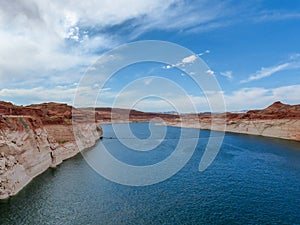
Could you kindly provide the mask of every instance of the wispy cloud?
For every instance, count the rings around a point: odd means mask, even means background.
[[[76,88],[72,87],[56,87],[52,89],[46,89],[43,87],[37,87],[35,88],[29,88],[31,89],[24,88],[8,89],[4,89],[0,90],[0,98],[9,100],[16,104],[26,104],[37,103],[43,101],[53,101],[64,102],[70,104],[72,103],[72,97],[76,92]]]
[[[171,69],[177,67],[185,67],[186,64],[193,64],[196,60],[198,58],[197,55],[192,55],[184,58],[179,62],[175,64],[163,66],[164,69]]]
[[[212,70],[210,69],[205,72],[208,74],[214,76],[215,74],[216,73]]]
[[[278,11],[265,11],[259,12],[257,16],[253,18],[252,18],[254,22],[259,22],[276,21],[285,20],[296,19],[300,19],[300,13],[296,12],[292,12],[280,11],[276,10]]]
[[[145,0],[141,1],[129,0],[125,1],[119,0],[112,2],[108,0],[99,1],[91,0],[41,1],[37,0],[25,1],[0,1],[0,77],[2,87],[9,86],[16,81],[34,81],[42,74],[54,74],[50,76],[59,76],[66,71],[79,67],[85,67],[92,63],[99,52],[112,48],[122,43],[127,42],[150,30],[178,30],[204,23],[209,23],[215,19],[221,17],[222,10],[227,4],[214,8],[210,0],[201,0],[198,5],[179,0],[167,0],[163,2],[156,0]],[[49,80],[44,76],[44,83]]]
[[[139,110],[146,111],[173,111],[175,106],[183,112],[192,112],[195,108],[198,112],[209,111],[210,107],[207,98],[203,95],[194,95],[188,94],[184,95],[174,88],[164,88],[169,85],[162,83],[158,83],[154,80],[147,79],[141,80],[142,84],[149,81],[148,85],[152,85],[151,88],[146,88],[142,85],[138,84],[132,88],[120,93],[108,88],[103,89],[97,103],[98,107],[110,107],[114,104],[114,107],[129,108],[134,107]],[[235,111],[247,109],[263,108],[279,100],[285,103],[292,104],[299,104],[300,98],[300,85],[291,85],[272,88],[261,88],[255,87],[238,89],[230,93],[223,92],[227,112],[228,111]],[[4,89],[0,90],[0,98],[6,98],[17,104],[27,104],[38,103],[42,101],[53,101],[64,102],[69,104],[73,104],[73,97],[77,90],[75,83],[73,86],[57,86],[47,90],[43,87],[28,89],[23,88],[19,89]],[[91,106],[91,103],[95,103],[94,97],[99,91],[99,87],[83,87],[80,91],[84,93],[84,102],[80,103],[81,106]],[[145,96],[141,101],[136,102],[136,99]],[[206,93],[213,97],[216,93]],[[151,95],[154,98],[146,98]],[[216,100],[215,104],[219,104]]]
[[[224,92],[223,94],[227,111],[236,111],[248,109],[256,109],[263,108],[279,100],[288,104],[299,104],[300,98],[300,85],[292,85],[288,86],[284,86],[273,88],[260,88],[256,87],[246,88],[242,88],[229,93]],[[166,98],[145,98],[136,105],[135,104],[136,109],[144,111],[173,111],[175,105],[183,111],[181,112],[191,112],[193,107],[199,112],[210,111],[208,100],[204,95],[192,95],[188,94],[184,96],[175,90],[166,88],[167,89],[158,89],[162,91],[158,96],[163,96]],[[150,92],[140,85],[136,89],[125,92],[120,95],[115,94],[113,98],[119,98],[115,107],[128,108],[132,107],[133,103],[136,96],[148,96]],[[215,92],[209,93],[208,91],[206,94],[211,96],[211,100],[216,104],[218,104],[218,100],[214,101]],[[109,102],[104,98],[102,98],[102,102],[98,105],[103,107],[103,102],[106,102],[106,106],[110,106]],[[108,92],[104,95],[110,98],[113,95]],[[154,92],[151,96],[155,96]]]
[[[281,101],[288,104],[299,104],[300,98],[300,85],[290,85],[288,86],[284,86],[273,88],[260,88],[256,87],[248,88],[243,88],[230,93],[225,94],[224,98],[225,98],[227,109],[231,111],[249,109],[256,109],[263,108],[271,104],[276,101]]]
[[[197,56],[195,55],[191,55],[191,56],[184,58],[182,61],[183,64],[188,63],[193,63],[197,58]]]
[[[95,101],[94,97],[99,91],[100,93],[100,89],[96,84],[90,87],[82,87],[78,88],[76,83],[72,85],[60,86],[56,86],[52,88],[46,88],[41,86],[33,88],[26,88],[0,89],[0,99],[6,99],[16,104],[30,104],[34,103],[54,101],[59,102],[64,102],[69,104],[73,104],[74,97],[76,92],[80,91],[80,93],[84,93],[85,97],[85,102],[90,106],[94,104],[90,104]],[[101,89],[103,95],[108,96],[105,94],[111,90],[108,88]],[[113,93],[110,91],[110,95]]]
[[[241,81],[241,83],[243,83],[250,82],[255,80],[259,80],[263,78],[268,77],[272,75],[281,71],[300,68],[300,61],[299,59],[300,55],[298,54],[293,54],[295,55],[290,56],[290,58],[287,62],[283,63],[273,66],[267,67],[263,67],[255,73],[251,75],[246,79]]]
[[[290,65],[290,63],[283,63],[285,64],[275,65],[277,66],[267,67],[268,68],[263,67],[254,74],[249,77],[248,79],[241,81],[242,83],[249,82],[254,80],[258,80],[272,75],[277,72],[287,69]]]
[[[176,67],[185,67],[185,65],[192,64],[198,59],[198,57],[203,55],[206,54],[210,53],[210,50],[207,50],[203,52],[198,54],[188,56],[184,58],[179,62],[175,64],[163,66],[164,69],[170,69]]]
[[[220,72],[220,75],[225,77],[230,80],[234,79],[233,78],[233,72],[231,71],[223,71],[225,72]]]
[[[300,19],[300,12],[290,12],[279,10],[264,10],[260,11],[256,9],[249,1],[248,3],[242,2],[245,3],[234,7],[230,10],[227,8],[223,9],[225,10],[222,17],[216,18],[208,23],[202,23],[195,26],[191,27],[186,30],[187,33],[191,33],[206,32],[214,30],[221,28],[232,26],[239,24],[252,23],[256,24],[257,23],[263,23],[275,21],[296,20]],[[235,14],[236,18],[230,16]],[[249,10],[250,8],[255,10]],[[235,13],[233,13],[234,9]]]

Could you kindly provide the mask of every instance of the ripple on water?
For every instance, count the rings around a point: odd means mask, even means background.
[[[201,131],[202,137],[192,158],[181,171],[171,178],[158,184],[145,187],[129,187],[113,183],[103,178],[91,169],[80,155],[68,160],[55,169],[50,169],[38,177],[16,196],[8,200],[0,202],[0,225],[13,224],[116,224],[243,224],[249,223],[254,224],[274,223],[281,224],[297,224],[300,220],[300,193],[300,166],[300,143],[252,136],[229,134],[225,136],[224,143],[216,159],[206,171],[200,173],[197,168],[205,148],[209,131]],[[116,140],[102,139],[107,144],[113,146],[112,154],[119,153],[120,160],[126,161],[138,164],[148,164],[164,158],[170,155],[176,141],[165,142],[161,149],[155,149],[145,157],[133,156],[134,152],[130,152]],[[133,124],[132,128],[141,133],[148,134],[144,131],[147,124]],[[176,137],[180,132],[180,128],[168,128],[168,136]],[[109,134],[113,131],[108,124],[104,129],[104,133]],[[191,149],[187,145],[182,154]]]

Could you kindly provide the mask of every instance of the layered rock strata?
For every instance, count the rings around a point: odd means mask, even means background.
[[[158,122],[165,121],[161,124],[165,125],[213,130],[246,134],[257,135],[293,140],[300,141],[300,105],[290,105],[279,102],[276,102],[266,108],[261,110],[251,110],[245,113],[231,113],[213,114],[209,113],[189,114],[177,115],[179,114],[147,113],[134,110],[122,109],[100,108],[95,109],[95,116],[99,123],[126,122],[141,122],[156,121]]]
[[[178,126],[212,130],[255,135],[300,141],[300,105],[288,105],[280,102],[276,102],[262,110],[251,110],[245,113],[229,113],[210,115],[212,114],[198,114],[196,120],[194,115],[183,115],[183,116],[187,122],[181,122],[182,120],[178,118],[166,121],[165,124],[173,126]]]
[[[71,125],[71,107],[63,104],[51,103],[26,107],[21,107],[15,106],[9,103],[0,102],[0,195],[0,199],[4,199],[16,194],[32,180],[33,178],[42,173],[50,167],[55,167],[67,159],[75,155],[84,149],[93,146],[102,134],[101,128],[92,123],[79,123]],[[75,136],[73,131],[77,131]]]

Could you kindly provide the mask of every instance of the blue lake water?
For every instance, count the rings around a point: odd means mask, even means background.
[[[188,135],[184,138],[195,138],[199,140],[195,151],[188,163],[177,173],[169,179],[154,185],[139,187],[126,186],[112,182],[102,177],[91,168],[80,154],[66,161],[55,169],[50,169],[36,178],[16,196],[4,201],[0,201],[0,224],[65,224],[183,224],[300,224],[300,143],[296,142],[263,137],[227,133],[219,153],[211,165],[203,172],[199,172],[198,167],[211,131],[202,130],[199,135],[194,129],[186,129]],[[102,145],[105,145],[113,156],[122,161],[135,166],[148,165],[158,162],[171,155],[178,141],[182,129],[168,126],[165,140],[154,150],[143,152],[136,151],[129,149],[116,139],[111,125],[104,125],[104,139],[98,142],[96,146],[88,150],[88,155],[92,156],[98,152]],[[146,138],[150,135],[147,123],[138,123],[130,125],[135,135],[141,138]],[[121,134],[124,140],[127,136],[126,132]],[[190,147],[186,145],[186,155]],[[160,138],[154,137],[152,141],[156,141]],[[220,135],[217,131],[211,135]]]

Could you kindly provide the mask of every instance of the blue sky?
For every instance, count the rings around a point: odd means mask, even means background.
[[[227,110],[231,111],[256,108],[263,108],[277,100],[290,104],[300,104],[300,1],[294,0],[281,1],[277,0],[231,1],[204,0],[192,1],[169,0],[163,1],[119,1],[64,1],[12,0],[14,1],[0,1],[0,99],[23,105],[42,102],[54,101],[72,104],[79,82],[89,66],[93,64],[101,54],[118,46],[129,42],[145,40],[161,40],[175,43],[189,49],[200,57],[209,67],[212,75],[219,83],[223,93]],[[138,65],[133,65],[118,72],[113,79],[104,84],[95,84],[94,91],[101,87],[104,94],[98,102],[97,106],[111,106],[117,92],[136,79],[152,76],[164,77],[181,85],[195,104],[198,111],[205,111],[209,110],[200,98],[201,92],[190,82],[190,78],[175,68],[165,69],[165,65],[157,63],[145,63]],[[144,98],[135,108],[148,111],[169,111],[173,108],[158,98]],[[182,105],[182,99],[172,93],[172,89],[164,88],[160,90],[171,97],[169,101]],[[122,93],[120,107],[129,107],[131,102],[128,93]],[[140,85],[131,90],[132,95],[143,95],[146,85]]]

